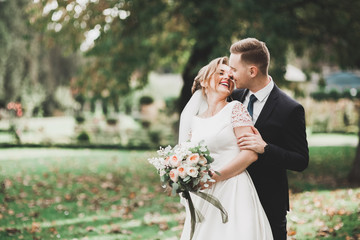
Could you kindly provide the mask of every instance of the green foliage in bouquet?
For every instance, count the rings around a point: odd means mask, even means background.
[[[191,217],[191,229],[190,240],[193,236],[196,222],[196,214],[200,222],[202,221],[203,217],[200,212],[196,211],[190,193],[195,194],[219,209],[222,218],[222,222],[225,223],[228,221],[228,214],[218,199],[211,195],[200,190],[202,186],[206,188],[209,186],[206,182],[213,182],[211,164],[214,160],[211,156],[209,151],[204,141],[197,143],[186,142],[178,144],[173,148],[170,146],[161,149],[157,152],[159,156],[158,158],[151,158],[147,160],[155,167],[160,175],[160,179],[163,187],[170,186],[172,189],[172,195],[176,195],[177,193],[181,193],[181,196],[187,200]]]

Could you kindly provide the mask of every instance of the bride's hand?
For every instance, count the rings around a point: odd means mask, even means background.
[[[260,133],[259,132],[256,128],[252,126],[251,128],[252,128],[253,133],[245,133],[243,134],[238,137],[238,145],[241,150],[251,150],[259,154],[265,153],[264,152],[264,148],[267,144],[262,138]]]

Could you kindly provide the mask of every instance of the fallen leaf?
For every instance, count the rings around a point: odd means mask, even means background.
[[[14,234],[19,233],[22,231],[20,229],[14,228],[6,228],[5,231],[9,234]]]
[[[344,222],[341,222],[339,223],[334,226],[334,230],[336,231],[342,228],[344,224],[342,223]]]
[[[4,184],[5,189],[9,189],[13,184],[11,180],[9,179],[5,179],[3,182],[3,186]]]
[[[160,223],[159,224],[159,229],[163,231],[170,229],[169,228],[168,224],[166,223],[168,222],[162,222]]]
[[[135,192],[131,192],[129,195],[130,200],[131,199],[134,199],[136,197],[136,193]]]
[[[289,230],[287,235],[289,236],[293,236],[296,235],[296,231],[294,230]]]
[[[346,210],[342,209],[341,209],[337,211],[338,216],[339,215],[343,215],[347,214]]]
[[[96,229],[92,226],[88,226],[87,228],[86,226],[86,231],[88,232],[92,232]]]
[[[58,232],[55,227],[51,227],[50,229],[49,227],[49,231],[53,234],[58,234]]]
[[[66,201],[70,201],[72,197],[71,196],[70,194],[66,194],[64,197]]]
[[[110,232],[111,233],[122,233],[120,226],[112,226]]]
[[[33,222],[31,226],[30,234],[31,233],[33,233],[40,232],[41,228],[40,230],[40,223],[34,222]]]

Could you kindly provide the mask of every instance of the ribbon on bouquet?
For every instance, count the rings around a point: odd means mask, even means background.
[[[191,240],[194,234],[196,222],[196,215],[198,218],[198,222],[200,222],[204,219],[201,213],[195,209],[193,202],[190,195],[189,191],[184,191],[183,193],[182,191],[182,196],[186,199],[187,199],[189,207],[191,218],[191,227],[190,240]],[[207,201],[217,208],[218,208],[221,213],[222,221],[225,224],[228,220],[228,214],[227,212],[218,199],[211,195],[203,192],[198,192],[192,191],[190,192],[202,198],[206,201]]]

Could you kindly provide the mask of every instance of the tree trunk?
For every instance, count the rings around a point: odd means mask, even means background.
[[[356,184],[360,184],[360,105],[359,101],[356,105],[359,115],[358,125],[359,127],[359,131],[358,136],[359,140],[355,157],[352,168],[349,174],[348,178],[349,182]]]

